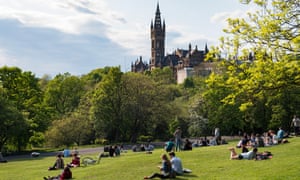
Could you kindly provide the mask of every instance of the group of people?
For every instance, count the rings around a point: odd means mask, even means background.
[[[249,136],[246,132],[236,146],[236,148],[240,148],[241,149],[241,153],[240,154],[236,153],[236,152],[235,148],[229,148],[230,152],[231,152],[230,157],[230,159],[254,159],[259,160],[268,159],[272,158],[272,153],[267,151],[259,153],[258,152],[257,148],[259,147],[263,147],[270,146],[282,143],[287,143],[288,141],[286,138],[288,135],[280,126],[276,134],[274,130],[270,130],[262,135],[253,133]]]
[[[269,131],[264,133],[263,135],[257,134],[252,133],[250,136],[246,134],[243,135],[243,136],[236,146],[237,148],[241,148],[243,153],[248,151],[248,148],[254,147],[262,147],[274,145],[287,142],[289,141],[285,138],[288,136],[280,126],[276,134],[274,130],[269,130]]]
[[[183,168],[181,159],[180,158],[176,156],[174,151],[168,153],[170,158],[168,158],[167,154],[162,154],[161,157],[162,162],[161,166],[158,166],[158,167],[160,171],[159,173],[154,173],[149,176],[145,176],[144,179],[152,179],[157,177],[163,179],[170,178],[174,178],[178,175],[182,175],[185,173],[190,173],[191,171],[191,170]]]
[[[53,177],[47,176],[49,177],[44,177],[45,180],[60,180],[71,179],[72,177],[72,172],[70,168],[77,167],[81,166],[80,165],[80,156],[79,156],[77,151],[72,153],[72,161],[65,166],[65,165],[62,153],[60,153],[56,156],[56,160],[53,166],[49,167],[48,170],[63,170],[62,173],[56,176],[51,176]]]
[[[177,147],[176,143],[174,143],[173,139],[171,139],[165,143],[165,150],[168,152],[175,151],[173,150],[178,151],[185,150],[183,151],[192,150],[193,144],[188,138],[186,138],[182,147],[181,146],[180,144],[179,148],[175,148]]]
[[[139,146],[137,145],[132,146],[132,151],[135,152],[145,152],[151,154],[152,150],[153,152],[155,148],[154,145],[152,145],[150,141],[149,142],[140,144]]]
[[[121,148],[117,145],[112,146],[114,145],[110,145],[108,149],[109,155],[110,157],[119,156],[120,156],[121,150]]]
[[[249,160],[254,159],[259,160],[272,158],[272,153],[267,151],[259,153],[257,148],[276,144],[285,142],[285,134],[284,130],[280,127],[276,134],[272,129],[262,135],[252,133],[251,136],[244,134],[243,138],[239,141],[236,147],[242,149],[242,152],[238,154],[234,148],[229,148],[230,152],[230,160],[239,159],[247,159]],[[182,164],[181,159],[175,156],[175,151],[188,150],[192,150],[192,146],[196,146],[186,137],[185,142],[182,142],[182,132],[179,126],[174,133],[174,141],[172,137],[172,139],[165,143],[165,149],[168,154],[170,158],[168,158],[167,154],[162,154],[161,158],[162,162],[161,166],[159,166],[160,172],[158,173],[154,173],[149,176],[145,176],[144,179],[150,179],[158,177],[163,179],[168,178],[174,178],[178,175],[183,175],[183,174],[191,171],[183,168]],[[77,153],[73,153],[72,162],[65,166],[62,154],[58,154],[55,163],[52,167],[49,167],[49,170],[63,169],[63,171],[60,175],[53,177],[44,177],[45,180],[61,180],[68,179],[72,178],[72,173],[70,168],[80,166],[80,158]],[[300,119],[296,116],[294,116],[292,123],[294,127],[295,135],[300,135]],[[117,146],[110,146],[108,150],[109,154],[111,157],[120,155],[120,148]],[[150,144],[140,146],[141,151],[152,151],[154,148],[154,146],[149,146]],[[215,137],[216,141],[220,142],[221,141],[219,128],[215,128]],[[202,138],[200,142],[201,146],[207,146],[211,143],[205,138]],[[198,146],[198,140],[197,143]]]

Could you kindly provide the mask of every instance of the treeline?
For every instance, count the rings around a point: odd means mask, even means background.
[[[219,47],[211,47],[206,59],[218,63],[219,67],[207,77],[195,77],[186,79],[183,84],[177,85],[170,68],[154,69],[150,72],[141,73],[121,72],[119,67],[107,67],[94,70],[87,74],[80,76],[75,76],[68,73],[56,75],[53,79],[48,76],[39,78],[30,72],[24,72],[17,67],[0,67],[0,149],[6,148],[14,150],[20,150],[30,147],[50,146],[55,147],[110,142],[133,142],[150,140],[165,140],[171,137],[176,127],[181,126],[184,136],[204,136],[211,135],[214,128],[219,126],[222,135],[233,135],[239,132],[256,133],[261,133],[269,129],[276,129],[281,126],[285,131],[289,131],[291,120],[294,114],[299,115],[300,107],[300,69],[299,62],[300,58],[299,13],[299,1],[260,0],[254,2],[261,10],[249,15],[248,19],[228,19],[228,29],[224,30],[229,37],[222,37]]]
[[[1,149],[4,146],[16,148],[18,150],[25,148],[29,145],[36,147],[48,145],[54,147],[99,143],[105,140],[112,142],[135,142],[141,139],[164,139],[169,138],[170,133],[188,117],[185,109],[175,100],[183,96],[183,88],[175,83],[172,71],[168,68],[164,69],[157,69],[151,72],[145,74],[135,73],[125,73],[121,72],[119,67],[108,67],[101,69],[96,69],[85,75],[79,76],[75,76],[68,73],[56,75],[53,79],[47,76],[40,78],[35,77],[31,72],[23,72],[19,67],[2,67],[0,70],[0,118],[1,124],[0,141]]]

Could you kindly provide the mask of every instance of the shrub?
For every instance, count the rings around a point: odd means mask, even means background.
[[[106,145],[108,144],[108,140],[104,138],[98,138],[96,139],[95,140],[95,144]]]

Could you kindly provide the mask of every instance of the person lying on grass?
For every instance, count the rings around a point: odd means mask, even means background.
[[[256,158],[257,148],[253,148],[253,149],[247,152],[242,153],[238,154],[236,153],[235,148],[229,148],[230,152],[231,152],[230,155],[230,159],[233,160],[237,160],[246,159],[250,160]]]
[[[230,157],[231,161],[233,159],[246,159],[250,160],[253,159],[258,160],[262,160],[271,159],[273,156],[271,152],[267,151],[261,152],[259,153],[257,148],[253,148],[251,151],[243,153],[237,154],[234,148],[229,148],[230,152],[231,151]]]

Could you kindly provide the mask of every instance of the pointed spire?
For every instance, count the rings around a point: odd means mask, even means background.
[[[161,28],[161,22],[162,24],[161,19],[159,6],[159,3],[158,2],[155,16],[154,28]]]
[[[157,2],[157,5],[156,14],[159,13],[160,15],[159,2]]]
[[[206,42],[205,49],[205,53],[206,55],[209,51],[208,46],[207,48],[207,44]]]

